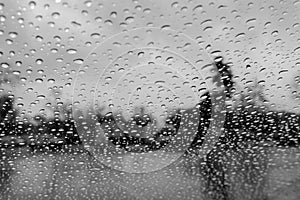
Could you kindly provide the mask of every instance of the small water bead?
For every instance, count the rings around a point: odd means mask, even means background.
[[[24,104],[22,103],[18,103],[17,106],[18,107],[20,108],[24,106]]]
[[[72,61],[76,64],[80,64],[78,65],[83,64],[84,60],[82,59],[76,59]]]
[[[22,73],[20,71],[14,70],[13,73],[15,75],[20,75]]]
[[[92,33],[91,36],[93,39],[99,39],[100,38],[100,34],[98,33]]]
[[[6,20],[6,16],[2,15],[0,15],[0,22],[5,22]]]
[[[42,42],[43,41],[43,37],[39,35],[38,34],[35,38],[38,42]]]
[[[76,54],[77,52],[77,50],[75,49],[68,49],[66,50],[68,54]]]
[[[43,79],[42,78],[38,78],[34,80],[38,83],[42,83],[43,81]]]
[[[2,9],[6,6],[2,3],[0,3],[0,10],[4,10]]]
[[[13,40],[10,39],[6,39],[6,43],[9,45],[13,44]]]
[[[134,17],[132,16],[125,18],[125,22],[127,23],[131,23],[134,22]]]
[[[193,12],[198,12],[203,10],[203,6],[202,5],[198,5],[193,8]]]
[[[10,51],[9,54],[11,56],[15,56],[15,52],[14,51]]]
[[[58,19],[60,17],[60,13],[58,12],[54,12],[50,15],[55,19]]]
[[[110,20],[105,20],[104,23],[108,25],[113,25],[113,22]]]
[[[95,21],[99,23],[100,22],[102,22],[102,18],[101,17],[97,17],[96,16]]]
[[[161,28],[161,30],[170,30],[171,28],[171,26],[169,25],[163,25]]]
[[[16,32],[9,32],[9,36],[12,38],[16,38],[18,35],[18,33]]]
[[[63,58],[56,58],[56,61],[59,62],[63,62]]]
[[[52,53],[57,53],[58,51],[58,49],[54,48],[53,48],[49,51]]]
[[[136,55],[139,57],[143,57],[144,56],[144,52],[140,52]]]
[[[141,11],[142,10],[142,6],[139,5],[134,8],[138,11]]]
[[[22,62],[20,61],[16,61],[16,66],[20,67],[22,64]]]
[[[40,74],[43,74],[44,72],[44,70],[40,69],[36,71]]]
[[[92,1],[88,0],[89,1],[85,1],[84,3],[87,7],[91,7],[92,5]]]
[[[146,14],[148,14],[152,11],[151,10],[150,8],[146,8],[142,11]]]
[[[1,67],[6,69],[9,68],[10,65],[7,63],[1,63]]]
[[[19,24],[23,24],[24,23],[24,19],[22,18],[18,18],[18,20],[17,20]]]
[[[294,49],[294,53],[300,54],[300,47],[298,47]]]
[[[35,17],[38,21],[42,21],[43,17],[42,15],[38,15]]]
[[[41,65],[43,62],[43,60],[41,59],[37,59],[36,62],[36,64]]]
[[[30,1],[28,4],[30,8],[31,9],[35,9],[36,5],[36,2],[34,1]]]
[[[117,16],[117,12],[111,12],[110,16],[113,18],[116,18]]]

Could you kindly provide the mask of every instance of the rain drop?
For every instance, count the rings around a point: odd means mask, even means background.
[[[68,49],[66,50],[68,54],[76,54],[77,52],[77,50],[75,49]]]
[[[192,9],[194,10],[192,11],[197,12],[203,10],[203,6],[202,5],[198,5]]]
[[[12,38],[16,38],[18,35],[18,33],[14,32],[9,32],[9,36]]]
[[[127,17],[125,20],[126,23],[132,23],[134,21],[134,17],[130,16],[131,17]]]
[[[4,15],[0,15],[0,22],[2,22],[6,21],[6,17]]]
[[[30,9],[34,9],[36,6],[36,2],[34,1],[30,1],[28,4],[30,8]]]
[[[55,19],[58,19],[60,17],[60,13],[58,12],[54,12],[50,15]]]
[[[92,33],[91,36],[93,39],[97,39],[100,38],[100,34],[98,33]]]
[[[172,8],[177,8],[179,4],[177,3],[179,2],[173,2],[171,5]]]
[[[43,79],[42,78],[38,78],[34,80],[38,83],[42,83],[43,81]]]
[[[73,21],[72,20],[71,25],[76,28],[77,28],[81,27],[81,24],[79,22]]]
[[[87,7],[91,7],[92,5],[92,1],[85,1],[84,3]]]
[[[9,68],[9,64],[7,63],[1,63],[1,67],[7,69],[5,68]]]
[[[43,60],[41,59],[37,59],[36,62],[39,66],[40,65],[43,63]]]
[[[300,47],[298,47],[294,49],[294,53],[296,53],[300,54]]]
[[[113,22],[110,20],[105,20],[105,22],[104,23],[108,25],[113,25]]]
[[[43,41],[43,37],[39,35],[38,34],[35,38],[38,42],[42,42]]]
[[[110,16],[113,18],[116,18],[117,16],[117,12],[111,12]]]
[[[163,25],[161,28],[161,30],[170,30],[170,25]]]
[[[15,75],[20,75],[22,73],[19,71],[14,70],[13,73]]]
[[[83,59],[76,59],[72,61],[76,64],[80,64],[79,65],[83,64],[84,59],[83,61]]]
[[[144,52],[140,52],[136,55],[138,55],[138,57],[142,57],[144,54]]]

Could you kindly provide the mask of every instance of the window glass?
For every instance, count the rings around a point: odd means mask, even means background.
[[[0,192],[0,199],[223,199],[296,199],[300,198],[299,187],[300,74],[299,0],[244,1],[228,0],[224,1],[168,0],[159,1],[149,0],[125,0],[119,1],[97,0],[33,0],[13,1],[0,0]]]

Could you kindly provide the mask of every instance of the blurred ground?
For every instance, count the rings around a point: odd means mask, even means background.
[[[159,171],[145,174],[130,174],[110,169],[98,163],[81,146],[74,146],[61,152],[42,151],[33,153],[29,148],[1,149],[0,194],[0,199],[204,199],[206,178],[201,171],[203,163],[197,158],[186,155],[168,167]],[[242,151],[230,150],[222,153],[224,158],[226,179],[230,189],[230,199],[236,199],[293,200],[300,199],[300,149],[292,148],[281,148],[265,145],[263,149],[247,143]]]

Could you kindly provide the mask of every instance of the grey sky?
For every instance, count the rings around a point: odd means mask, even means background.
[[[66,102],[71,100],[75,78],[80,66],[84,66],[88,55],[101,43],[113,35],[124,31],[142,27],[164,27],[182,32],[199,44],[200,59],[209,60],[206,53],[201,53],[201,47],[207,52],[224,56],[226,61],[232,62],[236,81],[240,91],[245,90],[245,86],[258,82],[262,84],[264,94],[273,106],[271,108],[277,110],[283,109],[299,113],[300,109],[299,104],[300,100],[295,98],[297,93],[293,92],[298,84],[293,80],[299,73],[300,68],[299,49],[300,44],[299,23],[299,1],[192,1],[145,1],[48,1],[39,0],[34,3],[30,1],[4,1],[5,6],[1,9],[0,34],[1,62],[9,62],[11,70],[21,71],[20,75],[23,79],[18,86],[12,89],[17,98],[17,104],[21,102],[25,105],[21,108],[27,111],[32,110],[32,115],[39,112],[50,101],[54,98],[47,95],[59,90],[63,97],[59,101]],[[16,65],[16,61],[22,61],[21,67]],[[209,75],[202,71],[203,77]],[[252,68],[245,68],[248,63]],[[49,97],[43,99],[42,95]],[[87,78],[87,82],[91,81]]]

